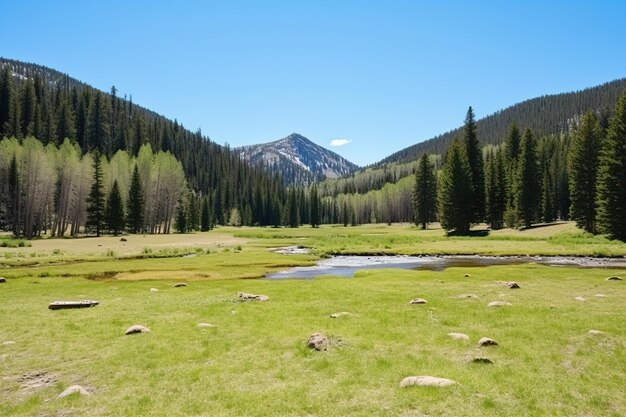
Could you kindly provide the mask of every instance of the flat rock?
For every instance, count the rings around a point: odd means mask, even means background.
[[[49,309],[54,310],[64,309],[87,308],[98,306],[100,302],[93,300],[82,300],[80,301],[55,301],[50,303],[48,307]]]
[[[482,347],[489,346],[497,346],[498,344],[499,343],[494,340],[490,338],[484,337],[478,341],[478,345]]]
[[[310,337],[307,343],[307,346],[318,351],[326,351],[328,348],[328,338],[320,333],[315,333],[310,336]]]
[[[477,358],[473,358],[471,362],[473,363],[480,364],[493,364],[493,361],[488,358],[482,357],[475,357]]]
[[[141,333],[145,333],[150,332],[150,329],[144,326],[140,325],[134,325],[132,326],[126,330],[125,335],[129,335]]]
[[[198,323],[198,327],[210,328],[217,327],[213,324],[209,323],[204,323],[205,322],[201,323]]]
[[[6,341],[1,343],[3,344],[1,345],[6,346],[16,344],[16,342],[14,341]]]
[[[156,288],[150,288],[150,292],[157,292],[160,291]]]
[[[596,330],[592,330],[594,329],[590,330],[589,330],[588,334],[591,335],[601,335],[606,333],[604,331]]]
[[[416,298],[412,300],[411,299],[410,304],[425,304],[428,302],[424,299],[420,298]]]
[[[330,317],[333,318],[347,317],[351,317],[353,315],[349,312],[339,312],[331,314],[330,313]]]
[[[458,340],[469,341],[469,338],[470,339],[468,335],[461,333],[448,333],[447,335],[451,338],[455,340]]]
[[[502,301],[493,301],[488,304],[488,307],[496,307],[494,308],[501,307],[512,306],[512,304],[508,302]]]
[[[175,288],[186,287],[189,285],[185,283],[176,283],[174,286]]]
[[[74,385],[69,387],[60,394],[59,394],[57,398],[63,398],[73,394],[78,394],[82,395],[89,396],[91,395],[85,388],[79,385]]]
[[[7,278],[1,277],[0,278],[0,283],[5,283],[7,282],[6,279]]]
[[[400,387],[419,386],[444,387],[452,385],[457,384],[457,382],[449,379],[430,376],[410,376],[403,379],[400,384]]]
[[[127,239],[123,237],[119,240],[122,242],[127,242]]]
[[[585,298],[581,296],[578,296],[574,298],[575,300],[583,302],[586,301],[586,298]]]
[[[266,295],[254,294],[242,292],[239,292],[238,295],[241,301],[259,301],[264,302],[269,300],[269,297]]]
[[[475,299],[479,298],[478,295],[474,294],[461,294],[457,296],[458,299],[462,299],[475,298]]]
[[[511,289],[518,289],[520,288],[519,284],[513,281],[509,281],[511,282],[507,282],[506,285]]]
[[[593,295],[596,297],[602,298],[606,297],[606,295],[601,293],[597,294]]]
[[[618,276],[610,276],[612,277],[607,277],[606,280],[609,281],[622,281],[622,278]]]
[[[472,276],[468,273],[467,273],[465,274],[464,275],[465,278],[469,278]]]

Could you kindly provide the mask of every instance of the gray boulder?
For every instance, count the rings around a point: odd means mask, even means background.
[[[307,343],[308,347],[318,351],[326,351],[328,348],[328,338],[320,333],[315,333],[310,336],[310,337]]]
[[[126,330],[125,335],[129,335],[142,333],[146,333],[150,332],[150,329],[144,326],[140,325],[134,325],[132,326]]]
[[[430,376],[410,376],[403,379],[400,384],[400,387],[419,386],[444,387],[452,385],[457,384],[457,382],[449,379]]]

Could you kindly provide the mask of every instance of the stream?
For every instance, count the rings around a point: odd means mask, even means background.
[[[529,263],[533,263],[558,267],[597,268],[626,268],[626,258],[563,257],[517,256],[482,256],[478,255],[470,256],[353,256],[341,255],[319,260],[314,266],[296,267],[283,271],[267,274],[265,278],[274,280],[283,279],[311,279],[319,276],[330,275],[351,278],[356,271],[387,268],[392,268],[412,270],[420,270],[441,271],[449,267],[482,267],[496,265],[515,265]]]

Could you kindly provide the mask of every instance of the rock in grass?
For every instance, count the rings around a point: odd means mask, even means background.
[[[476,294],[461,294],[456,297],[459,299],[478,298],[479,298]]]
[[[189,285],[185,283],[177,283],[173,286],[176,288],[182,287],[186,287]]]
[[[586,298],[585,298],[581,296],[578,296],[574,298],[575,300],[583,302],[586,301]]]
[[[69,396],[73,394],[77,394],[81,395],[90,396],[91,394],[83,387],[79,385],[74,385],[72,386],[71,386],[65,390],[60,394],[59,394],[57,398],[63,398]]]
[[[150,288],[150,292],[158,292],[158,289],[156,288]]]
[[[465,274],[464,275],[465,278],[469,278],[472,276],[468,273],[467,273]]]
[[[588,334],[591,335],[601,335],[606,333],[604,331],[596,330],[592,330],[594,329],[590,330],[589,330]]]
[[[269,297],[265,295],[247,293],[243,292],[239,292],[238,295],[241,301],[259,301],[264,302],[269,300]]]
[[[490,302],[488,305],[488,307],[495,307],[493,308],[501,307],[512,306],[512,304],[508,302],[502,301],[493,301],[495,302]]]
[[[484,337],[478,341],[478,345],[482,347],[491,346],[498,346],[498,342],[490,338]]]
[[[468,335],[461,333],[448,333],[448,336],[453,339],[456,340],[470,341],[468,340],[470,339]]]
[[[511,289],[519,289],[520,287],[517,282],[511,281],[509,282],[507,282],[506,285]]]
[[[122,242],[127,242],[127,239],[123,237],[119,240]]]
[[[622,281],[622,278],[618,276],[612,276],[605,279],[608,281]]]
[[[403,379],[400,384],[400,387],[419,386],[444,387],[452,385],[457,384],[457,382],[449,379],[430,376],[410,376]]]
[[[307,346],[318,351],[326,351],[328,348],[328,338],[320,333],[315,333],[310,336],[310,337],[307,343]]]
[[[204,323],[198,323],[198,327],[201,327],[210,328],[217,327],[213,324],[207,323],[202,322]]]
[[[493,364],[493,361],[488,358],[481,357],[477,357],[472,359],[472,363],[481,364]]]
[[[606,295],[601,293],[597,293],[599,294],[595,294],[594,296],[599,298],[603,298],[607,296]]]
[[[1,277],[0,278],[0,283],[5,283],[7,282],[6,279],[7,278]]]
[[[7,346],[12,345],[17,343],[14,341],[6,341],[1,343],[3,346]]]
[[[134,325],[132,326],[126,330],[125,335],[129,335],[141,333],[145,333],[150,332],[150,329],[144,326],[140,325]]]
[[[330,317],[333,318],[347,317],[351,317],[352,315],[351,313],[347,312],[338,312],[336,313],[330,314]]]
[[[424,299],[420,298],[416,298],[412,300],[411,299],[410,304],[425,304],[428,302]]]

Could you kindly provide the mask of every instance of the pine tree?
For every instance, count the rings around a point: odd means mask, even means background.
[[[473,215],[472,221],[476,223],[480,222],[484,219],[485,211],[485,197],[484,166],[481,148],[477,137],[476,124],[472,107],[470,106],[467,111],[463,133],[463,141],[467,157],[471,172],[472,190],[472,201],[470,209]]]
[[[609,123],[609,127],[600,158],[599,182],[598,187],[598,225],[601,231],[613,239],[617,239],[626,242],[626,93],[618,101],[614,114]]]
[[[464,144],[457,139],[448,151],[444,165],[440,176],[439,195],[439,218],[442,226],[446,231],[458,234],[468,234],[470,229],[470,224],[475,215],[472,210],[473,196],[471,169],[467,157]]]
[[[186,233],[188,229],[187,226],[187,211],[183,200],[180,198],[177,204],[176,225],[176,231],[179,233]]]
[[[209,205],[208,197],[206,195],[202,200],[202,209],[200,223],[200,230],[204,232],[211,230],[211,215]]]
[[[8,136],[7,132],[9,124],[10,114],[11,95],[10,74],[8,68],[6,65],[0,74],[0,138],[4,135]]]
[[[294,228],[298,227],[299,223],[298,218],[298,213],[299,211],[297,201],[297,192],[293,187],[289,190],[286,210],[286,223],[289,227]]]
[[[598,119],[591,111],[584,115],[574,136],[569,158],[570,164],[570,176],[571,216],[576,222],[577,226],[591,233],[597,233],[596,221],[597,213],[596,209],[597,191],[597,182],[602,135],[602,131]]]
[[[414,219],[416,226],[421,225],[423,230],[427,228],[428,223],[436,221],[437,211],[437,182],[434,171],[434,167],[427,154],[423,154],[419,162],[416,172],[416,180],[413,192],[412,199],[414,211]]]
[[[126,221],[127,230],[132,233],[139,233],[142,229],[143,225],[144,203],[144,199],[141,180],[137,164],[136,163],[133,172],[127,201],[128,207],[128,211]]]
[[[89,108],[86,127],[86,136],[85,141],[87,150],[96,149],[100,152],[108,155],[111,153],[110,140],[110,112],[109,101],[104,97],[103,93],[96,92],[92,94]]]
[[[504,219],[504,215],[506,208],[506,174],[504,164],[504,152],[500,150],[494,153],[490,151],[486,163],[485,177],[486,185],[486,217],[492,229],[499,229],[503,227]]]
[[[506,171],[506,204],[508,210],[513,211],[515,203],[515,183],[517,180],[517,166],[519,159],[521,137],[517,125],[514,123],[509,126],[509,131],[504,143],[504,163]]]
[[[522,139],[517,178],[515,198],[516,208],[518,217],[522,222],[525,228],[529,228],[536,217],[540,203],[541,193],[541,186],[538,161],[537,156],[536,143],[531,131],[527,129]]]
[[[317,228],[320,223],[320,203],[318,195],[318,190],[316,185],[312,185],[310,192],[310,223],[313,228]]]
[[[106,223],[109,231],[115,235],[124,229],[124,209],[122,200],[117,180],[114,180],[110,194],[107,202],[106,211]]]
[[[94,172],[92,186],[87,201],[87,220],[86,224],[87,232],[95,232],[97,237],[99,237],[104,224],[105,216],[105,211],[103,185],[103,175],[101,161],[101,154],[96,150],[93,155],[93,164]]]

